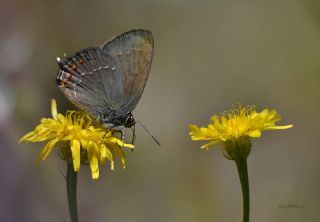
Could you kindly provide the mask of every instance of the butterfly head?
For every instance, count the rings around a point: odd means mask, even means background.
[[[123,116],[120,116],[112,115],[111,111],[106,113],[100,115],[101,121],[103,124],[109,128],[113,128],[117,129],[119,126],[120,128],[123,127],[130,128],[135,125],[136,122],[131,112]]]
[[[135,125],[136,122],[132,114],[133,113],[128,113],[130,114],[127,114],[124,125],[125,127],[130,128]]]

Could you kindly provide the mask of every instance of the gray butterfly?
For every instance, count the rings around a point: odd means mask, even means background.
[[[114,129],[119,130],[123,133],[124,127],[130,128],[135,125],[136,121],[131,113],[136,106],[144,90],[149,73],[153,56],[153,37],[151,32],[146,30],[132,30],[115,37],[100,47],[92,47],[81,50],[61,62],[60,58],[57,58],[60,69],[57,75],[56,82],[58,86],[69,100],[74,104],[102,122],[108,129]]]

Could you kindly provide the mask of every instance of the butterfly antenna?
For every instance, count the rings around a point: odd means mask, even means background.
[[[153,139],[160,147],[161,145],[160,143],[150,132],[142,123],[142,121],[141,123],[138,119],[137,121],[144,129]]]

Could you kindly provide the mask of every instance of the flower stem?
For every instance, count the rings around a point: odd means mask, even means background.
[[[77,191],[77,172],[74,171],[72,163],[67,163],[67,174],[66,181],[67,189],[68,201],[70,216],[71,222],[78,222],[77,205],[77,197],[76,199]]]
[[[240,158],[236,160],[235,160],[237,167],[239,175],[242,188],[243,200],[243,222],[249,222],[250,203],[249,183],[248,173],[247,162],[247,158]]]

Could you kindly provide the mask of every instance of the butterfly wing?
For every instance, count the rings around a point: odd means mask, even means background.
[[[152,32],[145,30],[131,30],[133,31],[126,32],[114,38],[102,46],[103,51],[107,54],[114,58],[118,65],[121,70],[121,78],[124,82],[124,100],[122,104],[117,111],[118,115],[124,115],[130,112],[134,109],[138,102],[143,92],[149,73],[153,56],[153,50],[154,46]]]
[[[93,116],[97,116],[107,110],[117,110],[124,102],[124,80],[116,61],[109,55],[103,52],[101,48],[90,48],[79,51],[74,55],[66,59],[63,63],[59,63],[60,69],[57,75],[57,84],[62,91],[70,101]]]

